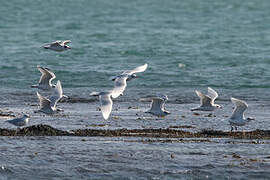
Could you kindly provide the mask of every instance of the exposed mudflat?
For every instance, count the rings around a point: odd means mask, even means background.
[[[270,139],[270,130],[257,130],[245,132],[246,131],[239,131],[233,132],[227,131],[211,130],[205,129],[198,132],[190,132],[181,130],[177,130],[172,128],[158,129],[117,129],[113,130],[95,129],[81,129],[66,131],[57,129],[52,127],[48,125],[39,124],[39,125],[30,126],[15,130],[7,129],[0,129],[0,135],[3,136],[86,136],[93,137],[91,136],[110,137],[119,137],[123,136],[130,137],[136,137],[169,138],[228,138],[251,139]]]

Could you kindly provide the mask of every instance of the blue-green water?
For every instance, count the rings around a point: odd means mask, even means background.
[[[101,88],[105,87],[109,88],[113,85],[107,78],[123,71],[145,63],[149,63],[149,69],[141,76],[143,80],[130,83],[130,87],[170,89],[211,86],[226,89],[269,88],[270,64],[270,27],[269,23],[270,17],[270,3],[266,1],[185,1],[154,1],[150,0],[128,2],[124,1],[89,1],[85,0],[71,1],[32,1],[19,0],[2,2],[0,7],[1,23],[0,27],[1,55],[0,73],[1,81],[1,88],[21,88],[26,89],[40,78],[35,65],[44,65],[53,69],[65,88]],[[41,48],[44,43],[59,40],[70,39],[72,50],[61,53],[47,51]]]
[[[231,112],[232,104],[228,101],[231,96],[238,97],[247,101],[250,105],[249,114],[257,118],[257,122],[247,126],[248,131],[255,128],[269,129],[268,121],[270,102],[270,50],[270,2],[266,0],[229,0],[225,1],[203,0],[186,0],[182,1],[172,0],[165,1],[159,0],[130,1],[122,0],[109,1],[101,0],[77,0],[47,1],[14,0],[0,2],[0,74],[1,108],[6,108],[18,114],[23,110],[31,114],[32,118],[31,124],[45,123],[62,129],[83,128],[87,125],[92,124],[105,123],[96,109],[97,102],[79,104],[80,100],[90,99],[88,94],[92,91],[99,91],[111,89],[114,83],[109,78],[129,69],[136,67],[145,63],[149,64],[147,71],[138,74],[139,78],[129,82],[124,96],[117,99],[115,104],[119,111],[113,110],[112,115],[121,118],[110,119],[109,124],[113,128],[167,127],[171,125],[193,125],[196,129],[209,128],[225,130],[230,130],[226,118]],[[34,89],[30,89],[30,85],[38,83],[40,74],[36,67],[37,65],[46,66],[53,70],[63,86],[64,93],[75,99],[79,98],[78,103],[65,103],[61,104],[66,110],[62,115],[51,117],[34,114],[33,110],[38,109],[34,105],[38,104]],[[223,110],[216,113],[218,117],[210,119],[203,116],[195,117],[188,111],[199,103],[194,90],[198,89],[205,92],[208,86],[212,87],[220,93],[219,104],[225,105]],[[168,108],[173,114],[166,119],[154,121],[147,119],[137,120],[135,114],[144,119],[143,111],[148,108],[149,103],[138,102],[139,99],[156,93],[165,93],[169,96]],[[72,49],[61,53],[47,50],[40,47],[50,41],[70,39]],[[218,166],[214,168],[218,173],[208,174],[212,177],[218,177],[231,170]],[[154,177],[156,171],[148,169],[144,178]],[[182,160],[179,166],[186,170],[193,169]],[[6,164],[14,161],[18,154],[2,161]],[[123,177],[127,175],[119,170],[113,177]],[[130,179],[141,173],[140,168],[132,173]],[[61,170],[65,175],[70,170],[64,166]],[[264,165],[257,167],[259,172],[264,172]],[[139,109],[127,109],[128,106],[135,106]],[[74,140],[72,147],[81,143]],[[166,152],[166,148],[161,145],[160,150]],[[1,126],[10,127],[6,124],[1,122]],[[59,174],[53,170],[50,175]],[[120,142],[121,146],[125,147],[126,143]],[[22,169],[32,170],[31,166]],[[92,177],[109,177],[96,175]],[[188,174],[184,177],[195,177]],[[207,158],[202,161],[207,164]],[[61,165],[57,159],[55,163]],[[119,168],[125,166],[120,163]],[[100,149],[106,148],[100,145]],[[141,160],[133,160],[137,163]],[[70,150],[69,153],[76,153]]]

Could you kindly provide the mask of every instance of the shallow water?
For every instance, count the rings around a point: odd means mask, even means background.
[[[15,0],[1,2],[0,11],[1,22],[0,27],[0,88],[1,96],[0,107],[2,111],[17,115],[24,111],[31,115],[30,125],[43,123],[64,130],[87,128],[115,129],[120,128],[165,128],[178,125],[189,125],[195,128],[184,129],[191,132],[206,129],[230,130],[227,119],[233,109],[229,98],[233,96],[247,101],[249,108],[246,115],[257,118],[239,130],[269,129],[270,88],[269,84],[270,70],[269,32],[270,2],[266,0],[224,1],[205,0],[179,1],[148,0],[127,2],[123,0],[112,1],[96,0],[89,1],[85,0],[41,1]],[[129,142],[130,138],[87,138],[82,142],[80,137],[1,137],[3,145],[0,149],[2,167],[1,174],[3,179],[11,178],[38,179],[73,179],[77,178],[86,179],[177,179],[227,179],[231,178],[242,179],[268,178],[269,163],[263,161],[268,154],[269,144],[230,144],[221,139],[219,143],[157,143],[145,144],[141,142]],[[58,105],[66,111],[52,117],[33,112],[39,108],[35,90],[28,87],[38,82],[40,74],[36,68],[37,65],[46,66],[53,70],[62,83],[65,94],[72,99]],[[148,62],[149,66],[146,72],[138,74],[139,78],[129,82],[124,95],[115,101],[111,118],[107,121],[103,120],[98,110],[98,100],[89,96],[89,92],[108,90],[113,87],[113,82],[108,78]],[[198,105],[199,100],[194,91],[196,88],[204,93],[209,85],[217,90],[220,96],[216,103],[223,105],[223,109],[215,112],[208,118],[209,113],[194,114],[189,110]],[[144,113],[149,107],[149,103],[141,100],[157,93],[166,93],[170,99],[165,108],[173,113],[165,118],[157,118]],[[72,49],[61,53],[44,50],[40,47],[49,41],[70,39]],[[0,126],[6,128],[15,128],[4,122],[8,118],[0,117]],[[239,160],[231,159],[232,153],[238,153],[244,158]],[[257,162],[250,162],[249,158],[258,158]],[[171,159],[171,154],[175,154],[175,158]]]
[[[21,179],[72,179],[76,178],[83,179],[218,179],[268,179],[269,175],[268,170],[270,165],[269,154],[269,141],[264,141],[266,144],[247,144],[240,141],[236,144],[228,143],[226,139],[218,139],[205,143],[188,142],[180,143],[166,143],[158,142],[148,143],[136,142],[142,138],[111,138],[51,137],[1,137],[1,168],[0,173],[3,179],[13,179],[17,177]],[[15,157],[20,159],[14,162]]]

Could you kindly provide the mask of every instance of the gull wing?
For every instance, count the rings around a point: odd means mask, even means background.
[[[63,92],[60,80],[58,80],[56,85],[55,88],[55,94],[48,99],[51,101],[51,105],[52,107],[56,107],[57,102],[62,98],[63,94]]]
[[[208,88],[208,95],[212,100],[213,103],[218,96],[218,93],[213,89],[209,87]]]
[[[42,66],[37,66],[38,70],[41,72],[41,76],[39,82],[39,84],[42,84],[50,86],[51,85],[51,81],[56,78],[55,74],[53,72],[46,68],[40,67]]]
[[[112,110],[112,107],[113,103],[111,99],[111,93],[100,93],[99,98],[101,107],[101,111],[104,119],[106,120],[108,119],[110,114]]]
[[[61,44],[64,45],[65,45],[71,42],[70,40],[65,40],[64,42],[63,40]]]
[[[49,46],[50,47],[60,47],[62,42],[63,41],[58,40],[54,42],[48,44],[47,47]]]
[[[7,120],[6,122],[13,124],[16,124],[20,122],[21,120],[22,122],[22,118],[14,118],[16,119]]]
[[[200,100],[201,106],[211,106],[211,101],[213,100],[208,96],[203,94],[199,91],[195,90],[197,91],[195,91],[198,96],[199,96]]]
[[[130,75],[136,73],[143,72],[147,69],[148,65],[149,64],[144,64],[144,65],[136,67],[135,69],[131,70],[124,71],[122,74],[126,74]]]
[[[127,85],[126,81],[128,77],[129,76],[122,76],[120,77],[115,79],[115,83],[114,88],[112,92],[112,97],[115,98],[116,98],[122,94],[123,94],[124,91]]]
[[[61,41],[59,40],[49,43],[45,44],[43,47],[55,46],[60,45]]]
[[[44,97],[37,92],[37,95],[39,99],[40,103],[40,109],[51,109],[51,101],[48,99]]]
[[[163,110],[164,106],[164,100],[161,98],[156,97],[152,99],[151,108],[149,111],[151,112],[155,112]]]
[[[231,118],[232,119],[240,119],[238,118],[243,119],[244,117],[244,112],[247,108],[248,106],[246,102],[232,97],[231,99],[232,103],[236,106],[233,111]]]

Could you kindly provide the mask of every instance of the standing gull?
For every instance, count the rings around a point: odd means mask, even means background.
[[[148,65],[149,64],[145,64],[143,65],[138,67],[132,70],[129,70],[125,71],[121,74],[113,78],[112,77],[112,81],[115,81],[114,90],[113,88],[112,96],[113,98],[117,98],[118,96],[123,95],[123,93],[127,85],[127,82],[125,81],[128,81],[134,78],[137,78],[137,75],[135,73],[143,72],[147,69]]]
[[[55,93],[54,95],[47,98],[41,95],[37,92],[37,95],[39,99],[40,103],[40,110],[39,108],[38,112],[42,112],[46,114],[52,114],[58,111],[62,111],[61,109],[57,108],[56,107],[57,104],[59,100],[63,98],[63,97],[67,98],[67,96],[63,95],[63,91],[62,88],[61,83],[58,79],[55,89]]]
[[[70,49],[71,49],[67,44],[71,42],[70,40],[60,41],[59,40],[48,44],[44,46],[42,46],[46,49],[48,49],[60,52],[63,51]]]
[[[24,115],[22,117],[9,120],[5,121],[7,122],[18,127],[27,125],[29,122],[29,120],[30,116],[26,114],[22,114]]]
[[[248,105],[246,102],[232,97],[231,99],[232,103],[236,106],[229,120],[229,122],[231,126],[231,131],[233,131],[233,126],[237,131],[237,126],[242,126],[246,125],[249,121],[254,120],[254,118],[245,118],[244,115],[244,111],[247,109]]]
[[[217,92],[211,88],[209,86],[208,89],[208,93],[207,95],[203,94],[199,91],[195,90],[196,94],[200,97],[200,103],[201,103],[199,107],[191,109],[191,111],[214,111],[215,109],[222,108],[222,107],[214,102],[215,100],[218,96]]]
[[[90,96],[99,96],[100,106],[103,118],[106,120],[108,119],[112,110],[112,108],[113,102],[111,98],[112,94],[112,91],[108,91],[106,92],[94,92],[90,93]]]
[[[144,113],[149,113],[153,115],[155,115],[159,117],[164,117],[169,114],[171,113],[167,111],[164,108],[165,101],[169,99],[168,98],[166,95],[161,95],[163,96],[157,97],[152,98],[152,101],[150,110],[149,110]]]
[[[41,72],[41,76],[38,84],[37,85],[33,85],[30,87],[35,88],[37,88],[42,90],[46,90],[47,91],[52,89],[55,88],[55,84],[54,86],[51,82],[57,77],[55,75],[50,69],[41,67],[42,66],[37,66],[38,70]]]

